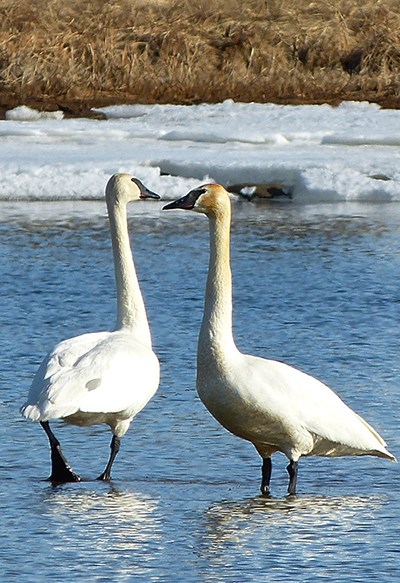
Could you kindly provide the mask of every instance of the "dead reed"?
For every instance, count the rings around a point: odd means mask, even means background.
[[[159,0],[81,0],[0,0],[0,105],[14,105],[20,103],[48,106],[60,105],[78,110],[89,106],[123,102],[170,103],[217,102],[229,98],[239,101],[294,103],[326,102],[333,103],[348,99],[375,101],[394,108],[400,106],[400,9],[398,0],[320,0],[313,2],[302,0]]]

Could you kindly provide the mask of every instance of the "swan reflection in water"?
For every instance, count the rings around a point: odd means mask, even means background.
[[[245,499],[240,502],[223,501],[208,508],[204,515],[203,528],[198,531],[198,555],[212,570],[219,569],[224,577],[232,569],[244,569],[247,574],[263,571],[282,576],[285,572],[289,580],[294,568],[302,571],[319,567],[334,576],[339,563],[352,565],[364,560],[372,543],[376,544],[379,535],[372,526],[374,516],[384,512],[390,500],[380,495],[360,496],[329,497],[323,496],[278,499],[261,497]]]
[[[90,569],[91,574],[95,573],[97,567],[105,576],[108,571],[120,576],[130,572],[136,574],[145,573],[157,558],[163,534],[159,511],[157,512],[159,501],[141,492],[122,491],[109,484],[103,484],[82,490],[82,482],[77,490],[74,486],[47,489],[43,502],[54,535],[53,550],[59,556],[60,552],[73,553],[75,563]]]

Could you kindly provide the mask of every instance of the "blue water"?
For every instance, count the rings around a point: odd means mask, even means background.
[[[134,421],[123,440],[110,484],[93,481],[108,461],[110,434],[106,427],[78,428],[55,422],[53,427],[72,466],[87,481],[53,488],[46,480],[50,469],[48,441],[40,426],[20,418],[18,411],[41,358],[57,340],[85,332],[112,328],[115,315],[114,278],[108,227],[103,203],[2,203],[0,205],[1,348],[0,353],[1,454],[0,511],[1,517],[0,570],[3,581],[138,581],[231,582],[398,581],[400,577],[400,514],[398,465],[376,458],[301,459],[297,498],[287,498],[287,460],[280,454],[274,456],[271,500],[259,497],[260,459],[251,445],[230,435],[211,418],[198,399],[194,384],[197,335],[201,318],[208,253],[208,225],[205,217],[183,212],[161,213],[159,203],[136,203],[130,216],[133,250],[162,371],[161,386],[156,396]],[[322,379],[384,435],[392,452],[400,458],[399,428],[400,204],[307,206],[235,203],[232,233],[232,263],[234,283],[234,325],[237,344],[244,351],[286,361]]]

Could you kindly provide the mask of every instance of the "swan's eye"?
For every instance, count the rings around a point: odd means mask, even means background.
[[[190,194],[197,198],[196,199],[203,194],[204,194],[208,191],[204,188],[200,188],[192,190],[189,194]]]
[[[187,210],[192,210],[194,207],[199,197],[207,191],[205,188],[199,188],[191,191],[185,196],[170,203],[162,208],[166,210],[173,209],[178,209],[176,208]]]
[[[199,188],[191,191],[185,196],[177,201],[176,202],[177,207],[190,210],[193,209],[199,197],[207,191],[203,188]]]
[[[208,191],[204,188],[199,188],[191,191],[186,195],[187,204],[190,204],[192,209],[194,207],[198,199],[201,195],[206,193]]]

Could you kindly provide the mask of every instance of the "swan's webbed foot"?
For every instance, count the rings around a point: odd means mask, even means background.
[[[96,479],[100,481],[109,481],[111,480],[111,476],[110,473],[106,473],[106,471],[103,472],[103,473],[99,475]]]
[[[77,482],[81,481],[81,478],[74,472],[64,456],[59,442],[51,430],[48,422],[40,422],[40,423],[48,437],[51,449],[51,460],[52,470],[48,480],[54,483]]]
[[[272,467],[272,461],[270,457],[266,458],[263,458],[262,473],[262,478],[261,485],[260,489],[263,496],[271,497],[270,490],[270,483]]]
[[[106,481],[111,481],[111,468],[118,452],[120,448],[120,438],[115,435],[113,435],[110,446],[111,450],[110,457],[106,467],[103,473],[98,476],[97,480]]]
[[[81,481],[80,476],[75,473],[70,466],[64,457],[61,450],[60,445],[52,447],[51,452],[52,470],[51,474],[48,479],[50,481],[54,483],[79,482]]]
[[[288,467],[287,465],[287,470],[289,474],[289,478],[288,493],[290,495],[295,495],[296,493],[296,489],[298,470],[298,461],[290,460]]]

